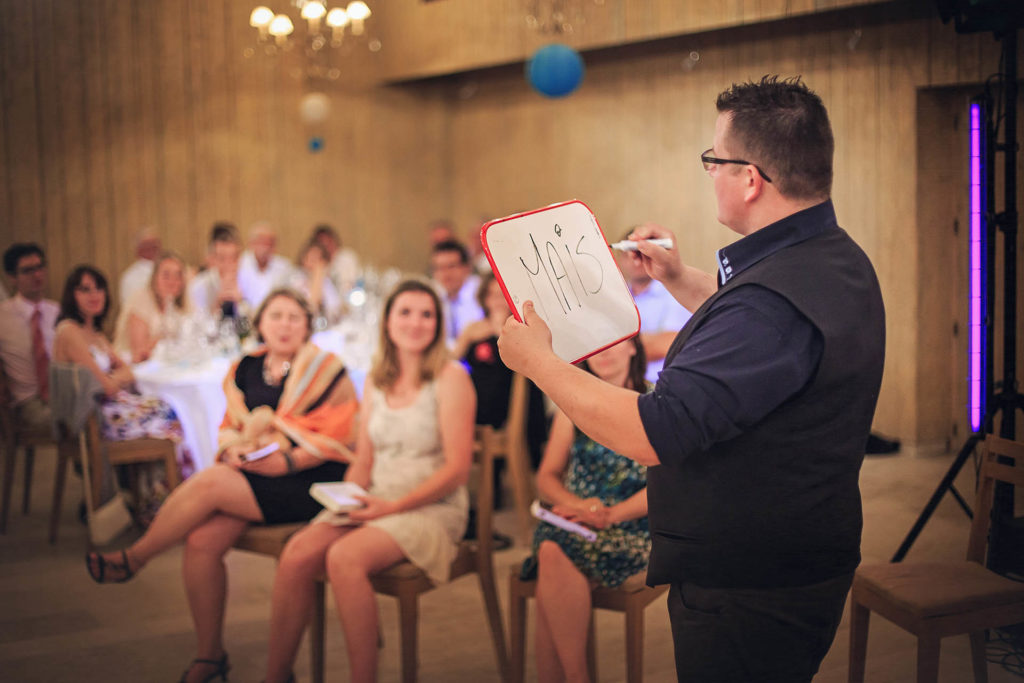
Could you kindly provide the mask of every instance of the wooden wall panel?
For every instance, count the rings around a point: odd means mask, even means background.
[[[916,168],[918,152],[917,100],[920,89],[981,83],[996,67],[998,51],[990,36],[958,36],[921,5],[853,0],[732,0],[722,3],[631,0],[607,0],[603,13],[582,24],[569,42],[586,49],[587,75],[579,92],[558,101],[536,95],[523,80],[521,61],[547,39],[523,28],[525,0],[499,2],[390,0],[376,8],[371,30],[385,45],[378,56],[359,49],[339,64],[346,74],[340,81],[314,82],[295,76],[296,54],[275,60],[242,55],[255,40],[246,20],[252,4],[236,0],[161,3],[73,0],[0,0],[0,220],[0,243],[36,238],[49,249],[53,293],[73,262],[91,261],[114,278],[131,259],[131,238],[139,227],[153,222],[171,248],[198,264],[213,220],[234,220],[244,233],[256,220],[269,220],[280,231],[280,252],[293,258],[315,222],[331,222],[368,262],[420,271],[427,258],[423,228],[433,219],[450,216],[467,238],[484,219],[575,197],[588,202],[611,238],[637,222],[652,220],[674,229],[690,263],[713,270],[715,250],[736,237],[716,222],[714,197],[696,155],[712,143],[715,95],[730,83],[774,72],[803,74],[829,107],[837,142],[834,200],[842,223],[864,247],[876,265],[889,309],[889,347],[877,428],[911,442],[933,440],[936,408],[919,396],[936,388],[925,379],[950,353],[928,345],[933,331],[917,321],[938,304],[922,295],[932,243],[920,223]],[[316,129],[302,123],[297,109],[303,93],[320,89],[331,97],[332,116]],[[455,72],[459,74],[393,87],[379,83]],[[307,146],[311,135],[322,135],[327,145],[315,154]]]
[[[916,150],[916,95],[937,73],[943,82],[980,82],[998,59],[991,43],[974,36],[958,36],[922,12],[899,8],[846,14],[841,21],[814,18],[757,28],[741,28],[681,38],[627,54],[588,53],[588,70],[581,89],[564,100],[547,100],[529,91],[513,68],[492,70],[472,99],[453,98],[453,186],[472,190],[456,194],[453,216],[466,227],[487,207],[509,206],[515,211],[577,196],[592,207],[611,238],[620,226],[651,219],[674,229],[687,259],[701,268],[714,269],[714,250],[736,237],[715,223],[714,197],[695,156],[710,144],[714,123],[714,97],[726,84],[771,73],[801,74],[822,96],[830,111],[837,144],[834,197],[841,224],[862,244],[876,266],[889,311],[887,363],[876,427],[886,433],[901,436],[909,443],[945,444],[927,435],[925,424],[938,418],[948,429],[948,409],[920,402],[917,381],[925,367],[949,361],[949,344],[932,344],[920,324],[917,201],[913,187]],[[689,72],[684,65],[691,49],[701,57]],[[579,161],[569,173],[563,163],[568,157]],[[963,64],[949,52],[973,55]],[[957,68],[931,68],[932,62]]]

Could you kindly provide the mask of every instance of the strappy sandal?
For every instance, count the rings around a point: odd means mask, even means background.
[[[201,683],[208,683],[219,677],[223,681],[227,681],[227,675],[230,669],[227,652],[218,660],[197,658],[192,661],[189,666],[183,673],[178,683],[186,683],[188,674],[192,667],[198,664],[209,665],[215,667],[211,673],[201,680]]]
[[[123,583],[133,578],[136,572],[132,568],[126,550],[121,550],[122,562],[116,562],[108,560],[100,553],[94,552],[87,553],[85,557],[88,572],[94,581],[98,583]],[[107,577],[108,571],[118,573],[117,577]]]

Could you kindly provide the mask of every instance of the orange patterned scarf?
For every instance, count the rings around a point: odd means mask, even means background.
[[[333,387],[333,381],[345,367],[340,358],[307,342],[296,354],[284,383],[283,392],[275,412],[264,406],[249,412],[242,393],[234,381],[239,362],[234,363],[224,382],[224,389],[227,400],[227,410],[218,435],[219,451],[239,442],[277,440],[284,449],[293,441],[312,454],[323,459],[350,462],[354,456],[344,444],[351,440],[358,403],[354,398],[340,405],[330,405],[326,401],[313,410],[308,410]],[[264,348],[251,354],[257,356],[267,353]]]

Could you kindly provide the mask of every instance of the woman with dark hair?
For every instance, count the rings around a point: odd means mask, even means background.
[[[194,468],[191,455],[184,445],[182,428],[172,408],[157,397],[141,395],[133,391],[134,379],[130,368],[116,353],[101,328],[109,309],[107,280],[101,272],[89,265],[80,265],[73,269],[66,281],[60,303],[61,308],[55,332],[53,361],[72,363],[87,368],[101,384],[106,396],[100,404],[100,428],[103,439],[118,441],[145,438],[170,439],[176,443],[178,465],[183,478],[189,476]],[[141,488],[143,500],[136,501],[136,517],[145,527],[167,494],[166,480],[161,465],[153,464]]]
[[[326,572],[334,594],[347,645],[351,682],[364,683],[376,680],[378,637],[377,601],[369,577],[405,559],[422,569],[434,583],[446,582],[467,521],[468,497],[465,487],[471,463],[475,407],[474,388],[462,366],[450,359],[445,346],[440,299],[431,286],[416,279],[401,283],[387,298],[381,318],[379,346],[366,382],[355,459],[345,478],[368,490],[364,507],[340,517],[324,513],[290,539],[280,558],[273,590],[267,676],[268,683],[292,680],[290,669],[313,606],[315,580]]]
[[[230,668],[221,635],[228,583],[223,557],[251,523],[275,524],[308,521],[322,509],[307,493],[312,483],[341,480],[351,456],[347,445],[358,404],[352,383],[340,358],[309,343],[313,315],[303,297],[292,290],[278,289],[267,295],[255,318],[255,327],[264,347],[236,362],[223,382],[228,404],[219,435],[219,463],[202,470],[173,491],[156,516],[146,533],[126,550],[106,554],[90,553],[86,558],[88,571],[97,582],[123,582],[133,577],[152,558],[184,540],[183,575],[198,642],[197,656],[181,678],[188,682],[225,678]],[[255,451],[275,444],[275,451],[259,459],[246,457]]]
[[[581,433],[560,410],[554,417],[550,437],[535,481],[541,498],[552,505],[554,513],[598,531],[594,542],[542,521],[534,533],[533,554],[524,562],[521,575],[525,579],[537,578],[536,652],[539,681],[587,681],[586,646],[591,607],[590,596],[593,586],[614,587],[646,568],[651,544],[647,518],[646,467],[608,449]],[[651,388],[645,383],[646,360],[638,336],[593,355],[581,365],[584,369],[614,385],[641,391]]]

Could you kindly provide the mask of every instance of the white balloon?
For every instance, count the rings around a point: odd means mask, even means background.
[[[326,94],[318,92],[305,94],[300,101],[299,110],[302,121],[307,124],[316,124],[321,123],[326,120],[330,112],[330,100]]]

